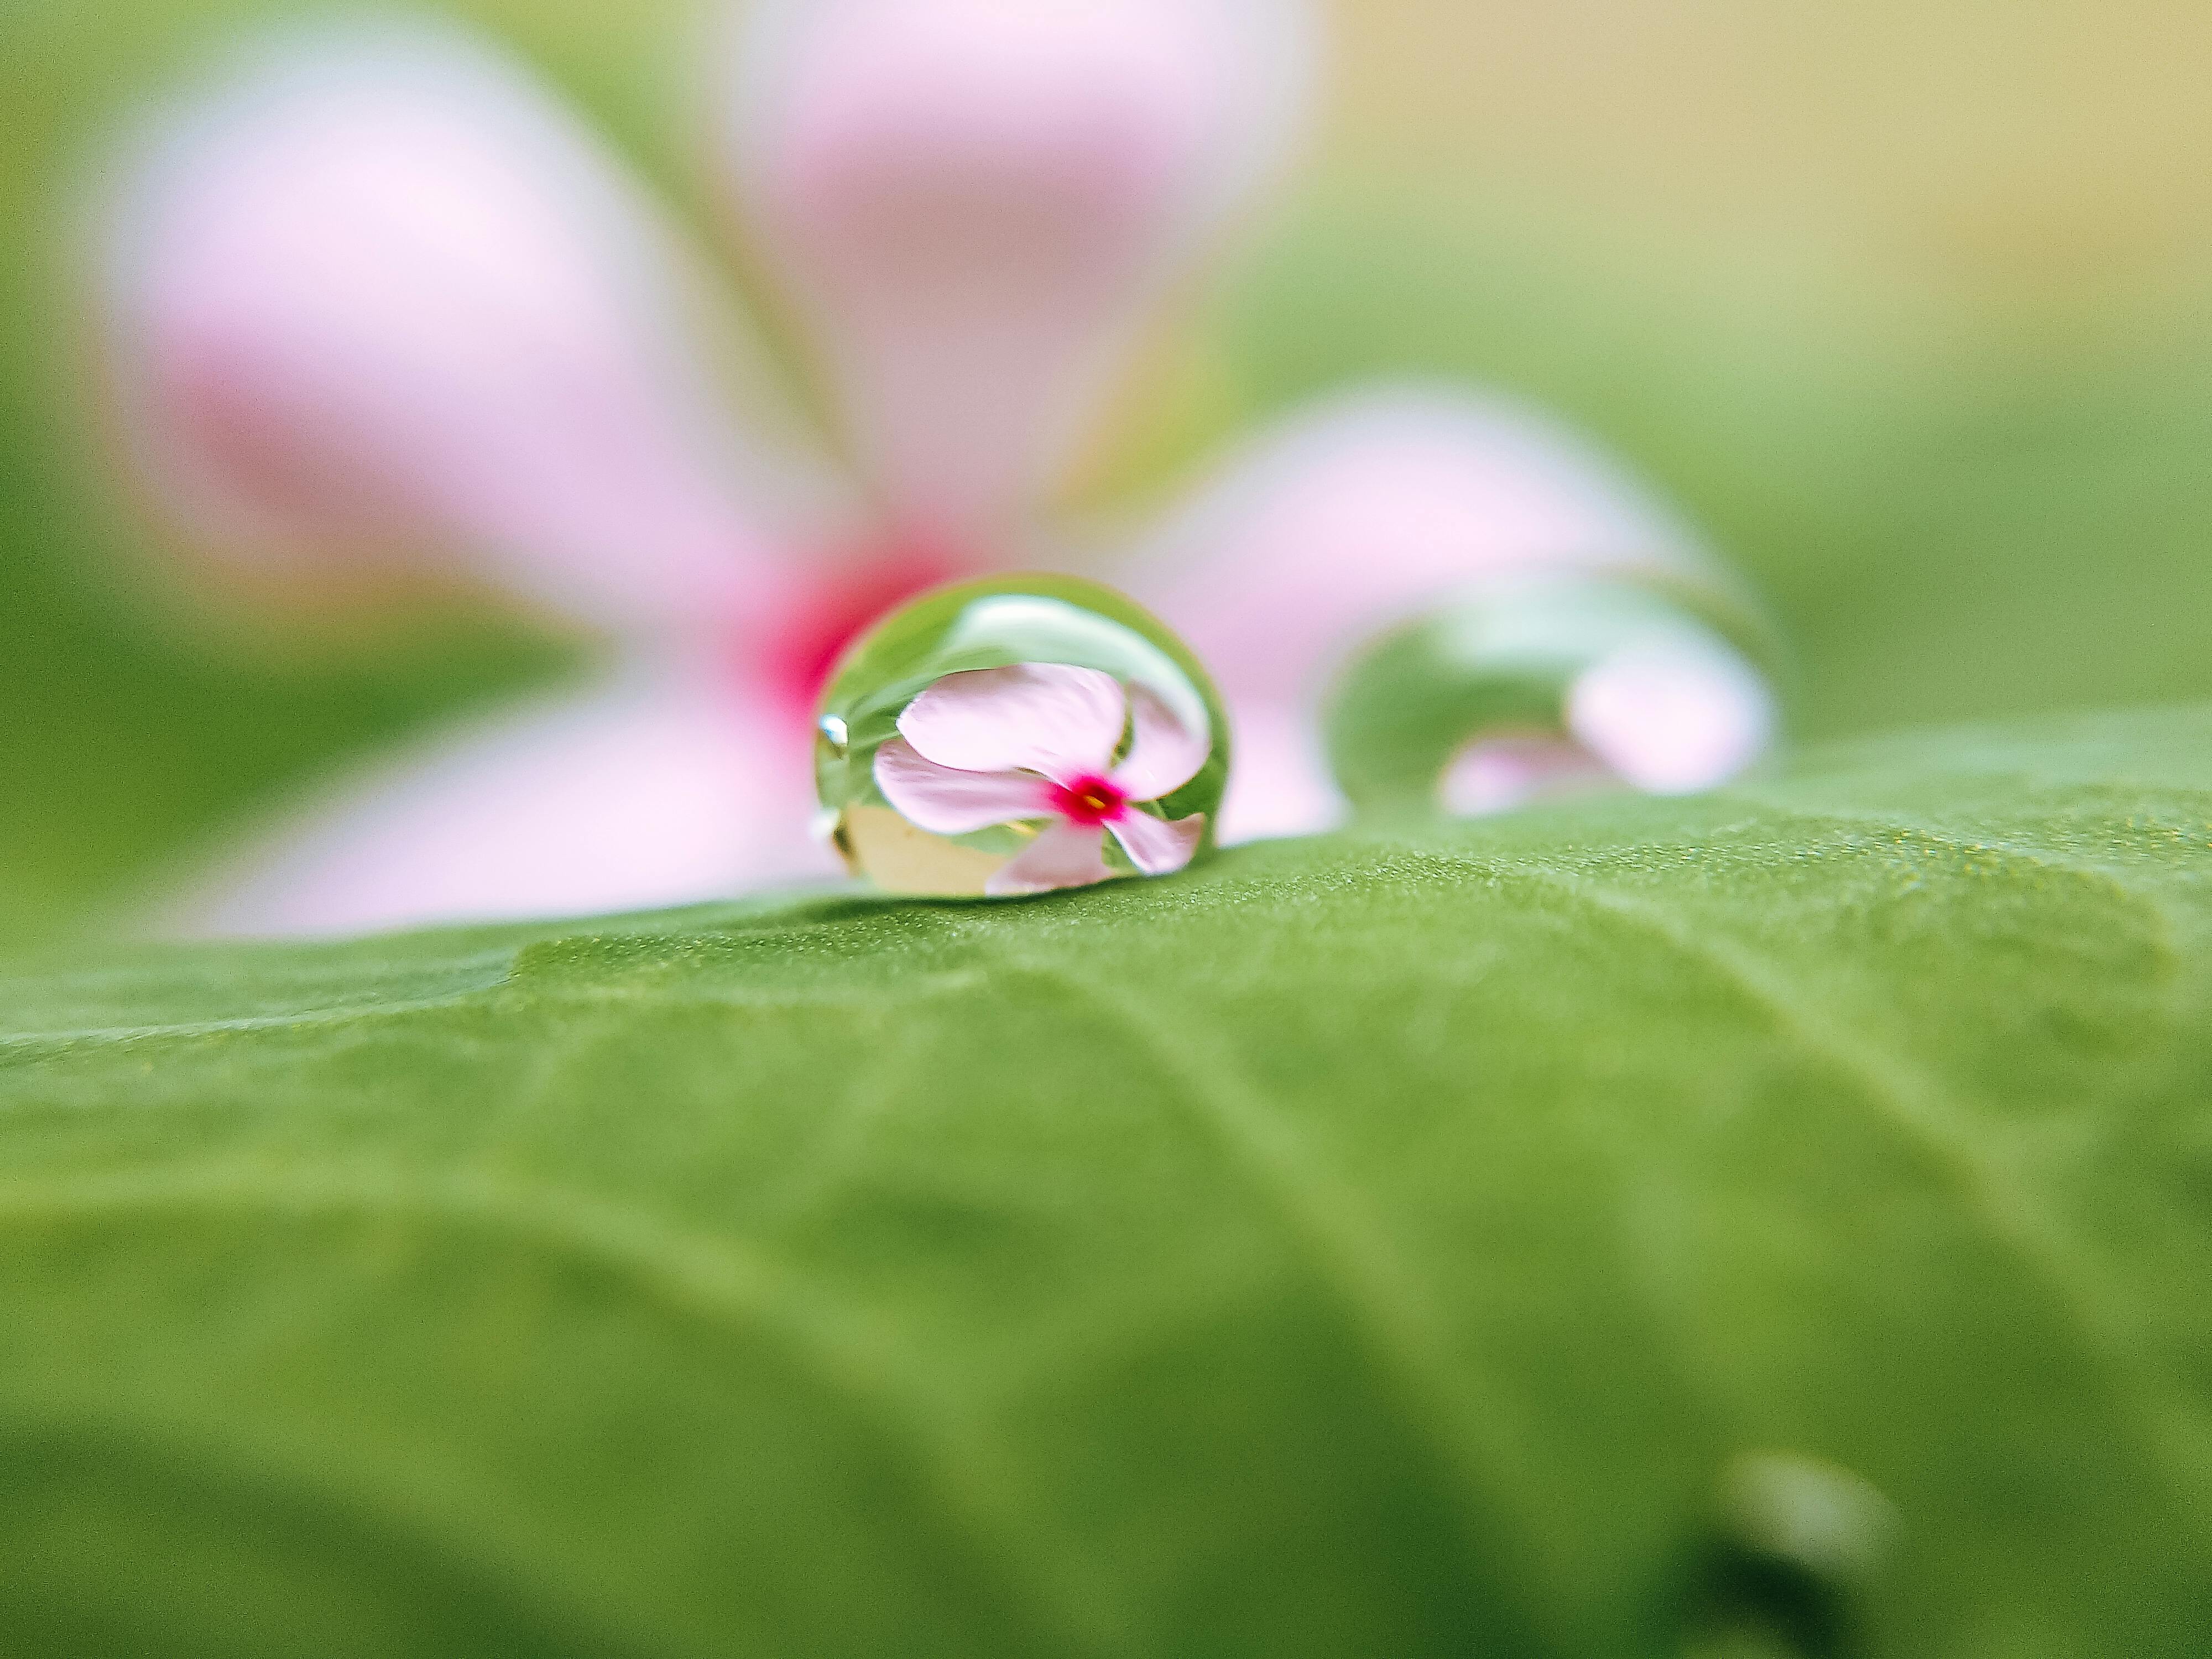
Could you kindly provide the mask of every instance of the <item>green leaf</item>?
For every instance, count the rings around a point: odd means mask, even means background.
[[[1472,825],[1412,825],[1233,851],[1184,878],[999,906],[814,896],[615,922],[437,933],[326,946],[142,951],[0,988],[0,1651],[66,1655],[1200,1656],[1791,1654],[2201,1655],[2212,1564],[2212,708],[1825,749],[1784,775],[1701,800],[1609,799]]]

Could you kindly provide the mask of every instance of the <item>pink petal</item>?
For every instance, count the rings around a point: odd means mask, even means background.
[[[1083,827],[1061,820],[1049,824],[1019,854],[990,878],[986,890],[990,896],[1010,896],[1091,884],[1111,878],[1114,873],[1103,860],[1103,832],[1097,827]]]
[[[1206,820],[1203,813],[1193,814],[1178,820],[1163,820],[1139,811],[1128,811],[1109,823],[1109,827],[1137,868],[1147,875],[1156,876],[1176,872],[1188,864],[1202,836]]]
[[[1655,647],[1621,653],[1583,673],[1570,690],[1568,721],[1578,739],[1628,782],[1651,793],[1692,793],[1720,785],[1750,764],[1771,744],[1778,721],[1771,692],[1753,669],[1733,657],[1693,649]]]
[[[1301,110],[1310,43],[1306,0],[1115,0],[1115,3],[1007,4],[1005,0],[765,0],[751,8],[730,138],[738,185],[813,321],[863,455],[895,513],[989,551],[1064,459],[1145,313],[1205,230],[1273,167]]]
[[[941,765],[970,772],[998,772],[1024,769],[1059,780],[1103,770],[1123,735],[1127,703],[1119,681],[1100,671],[1056,664],[1026,664],[1010,667],[957,672],[942,677],[914,700],[897,720],[900,732],[921,756]]]
[[[960,835],[1004,823],[1045,816],[1049,810],[1042,782],[1036,775],[1011,771],[967,771],[941,766],[924,757],[908,743],[894,738],[879,747],[873,763],[873,778],[889,804],[911,823],[938,835]]]
[[[623,173],[520,70],[456,35],[428,31],[315,34],[262,58],[232,85],[168,118],[128,176],[107,249],[107,319],[127,437],[158,494],[200,539],[270,563],[339,574],[347,564],[447,554],[472,559],[477,575],[593,623],[690,626],[773,599],[777,576],[769,533],[740,500],[738,446],[727,412],[701,377],[702,292],[663,222]]]
[[[1224,846],[1262,838],[1321,833],[1341,823],[1347,807],[1328,768],[1318,722],[1310,710],[1297,703],[1249,699],[1231,707],[1234,758],[1216,836]]]
[[[715,668],[631,670],[584,694],[536,702],[443,733],[325,789],[194,878],[165,908],[164,931],[223,935],[328,934],[449,921],[632,910],[706,900],[784,880],[834,876],[837,860],[810,833],[815,810],[806,726],[773,719]]]
[[[1407,389],[1364,394],[1320,406],[1246,449],[1170,521],[1121,583],[1176,629],[1208,665],[1230,701],[1311,706],[1352,648],[1469,580],[1512,568],[1671,564],[1696,557],[1693,541],[1667,512],[1570,432],[1512,406],[1440,391]]]
[[[1483,739],[1465,748],[1448,767],[1437,789],[1441,803],[1448,811],[1465,816],[1483,816],[1607,785],[1613,775],[1599,758],[1573,741],[1546,737],[1500,737]]]
[[[1128,696],[1133,739],[1129,754],[1111,775],[1113,781],[1133,800],[1148,801],[1175,792],[1195,775],[1212,751],[1212,734],[1185,726],[1156,695],[1141,686],[1132,686]]]

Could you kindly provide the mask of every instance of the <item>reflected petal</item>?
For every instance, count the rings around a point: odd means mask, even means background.
[[[807,833],[815,810],[805,723],[772,717],[718,672],[702,670],[626,673],[584,695],[529,704],[442,735],[343,783],[239,850],[169,908],[164,931],[198,935],[329,934],[447,921],[633,910],[714,898],[777,881],[835,875],[836,858]]]
[[[1536,736],[1510,736],[1483,738],[1463,750],[1446,769],[1438,787],[1438,800],[1449,811],[1463,816],[1482,816],[1606,787],[1614,775],[1597,757],[1576,743],[1561,738]]]
[[[1012,6],[1000,0],[765,0],[749,12],[729,143],[738,187],[815,323],[861,453],[896,516],[988,550],[1063,459],[1140,317],[1204,233],[1270,170],[1297,124],[1310,66],[1312,21],[1306,0],[1076,0]]]
[[[1097,670],[1049,662],[946,674],[930,685],[898,716],[898,730],[923,757],[940,765],[976,774],[1025,769],[1060,781],[1103,770],[1122,738],[1127,710],[1120,682]]]
[[[985,891],[991,896],[1008,896],[1089,885],[1111,878],[1114,873],[1103,860],[1103,831],[1097,826],[1085,827],[1061,820],[1047,826],[1030,844],[990,878]]]
[[[901,739],[890,739],[878,748],[872,769],[877,786],[890,805],[913,824],[937,835],[957,836],[1024,819],[1045,816],[1048,809],[1043,781],[1031,774],[960,770],[933,763]]]
[[[1584,672],[1570,690],[1567,721],[1579,741],[1631,784],[1653,793],[1694,793],[1723,783],[1755,761],[1772,740],[1779,720],[1771,690],[1755,672],[1739,659],[1711,653],[1659,647],[1622,652]]]
[[[1111,821],[1107,826],[1139,870],[1150,876],[1171,873],[1187,866],[1204,833],[1205,814],[1193,814],[1178,820],[1164,820],[1133,810]]]
[[[1212,752],[1211,734],[1185,726],[1155,694],[1141,686],[1132,686],[1129,696],[1132,741],[1129,754],[1112,773],[1112,781],[1133,799],[1147,802],[1174,792],[1196,775]]]
[[[1468,580],[1513,568],[1680,564],[1698,558],[1692,538],[1661,506],[1571,432],[1510,404],[1437,390],[1376,392],[1321,405],[1246,448],[1169,522],[1121,584],[1176,630],[1211,669],[1229,699],[1310,707],[1352,647]]]
[[[1216,833],[1223,846],[1262,838],[1322,833],[1343,822],[1347,805],[1330,772],[1319,726],[1310,708],[1295,702],[1249,699],[1231,704],[1235,760]]]
[[[347,562],[468,556],[477,574],[594,623],[682,625],[762,603],[777,579],[770,536],[749,510],[732,422],[699,372],[705,313],[694,272],[629,179],[520,70],[460,37],[428,29],[313,34],[268,51],[210,97],[170,114],[127,173],[106,248],[109,339],[129,441],[159,494],[199,539],[276,564],[342,574]]]

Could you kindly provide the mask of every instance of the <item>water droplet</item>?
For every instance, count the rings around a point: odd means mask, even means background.
[[[1798,1453],[1757,1452],[1735,1457],[1723,1471],[1689,1613],[1687,1655],[1773,1656],[1773,1659],[1846,1659],[1864,1650],[1869,1599],[1894,1551],[1900,1524],[1894,1508],[1879,1490],[1857,1474],[1825,1460]]]
[[[1172,873],[1211,848],[1228,772],[1226,727],[1217,695],[1194,657],[1164,625],[1112,589],[1073,578],[1030,574],[964,582],[923,595],[885,617],[848,649],[823,694],[816,754],[817,791],[836,826],[831,839],[854,872],[900,894],[1013,896],[1131,875]]]
[[[1717,586],[1647,575],[1561,574],[1514,578],[1467,589],[1382,636],[1349,665],[1331,696],[1325,725],[1329,757],[1343,791],[1362,810],[1439,809],[1468,816],[1595,787],[1622,784],[1658,793],[1690,793],[1723,783],[1761,756],[1775,739],[1779,710],[1764,664],[1773,655],[1758,615]]]

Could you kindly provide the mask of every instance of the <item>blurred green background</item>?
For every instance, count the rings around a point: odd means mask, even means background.
[[[1618,0],[1344,0],[1322,131],[1281,213],[1150,356],[1096,477],[1160,490],[1235,428],[1312,392],[1374,373],[1438,372],[1500,385],[1553,404],[1620,447],[1765,586],[1801,650],[1802,734],[2212,693],[2212,10],[2197,0],[1876,0],[1840,9],[1709,0],[1660,8]],[[0,0],[0,951],[46,941],[116,902],[159,861],[290,778],[563,666],[568,647],[448,604],[387,619],[368,632],[215,617],[157,580],[101,452],[80,315],[74,203],[115,119],[246,20],[301,9],[228,0]],[[716,218],[699,151],[698,9],[671,0],[480,0],[441,9],[481,22],[539,64],[702,229]]]

